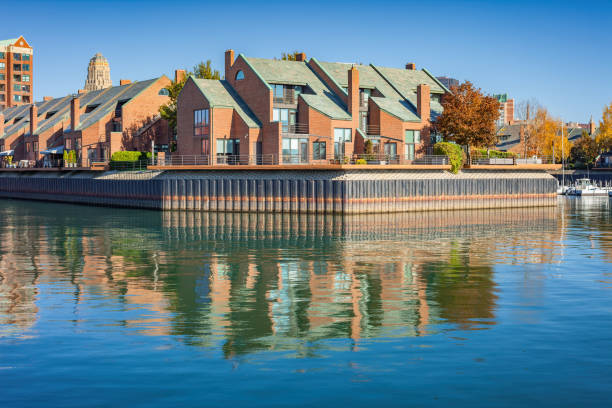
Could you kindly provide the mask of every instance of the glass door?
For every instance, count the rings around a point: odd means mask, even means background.
[[[308,161],[308,142],[303,140],[300,143],[300,159],[301,163],[307,163]]]

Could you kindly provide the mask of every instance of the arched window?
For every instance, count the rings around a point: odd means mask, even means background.
[[[244,79],[244,74],[242,70],[239,70],[236,74],[235,78],[236,80],[240,80]]]
[[[165,96],[169,96],[169,90],[165,88],[162,88],[158,93],[158,95]]]

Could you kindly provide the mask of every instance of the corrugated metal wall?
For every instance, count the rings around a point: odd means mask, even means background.
[[[113,206],[174,210],[234,212],[305,213],[376,213],[460,209],[522,207],[556,205],[556,182],[555,178],[477,178],[377,179],[277,179],[263,178],[259,179],[234,177],[218,178],[178,178],[135,180],[100,179],[92,178],[28,177],[0,177],[0,196],[7,197]]]

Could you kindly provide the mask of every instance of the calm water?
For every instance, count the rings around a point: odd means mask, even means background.
[[[349,406],[609,406],[612,395],[612,210],[608,199],[561,199],[558,208],[526,209],[353,217],[170,213],[0,200],[0,407],[51,406],[71,407],[92,406]]]

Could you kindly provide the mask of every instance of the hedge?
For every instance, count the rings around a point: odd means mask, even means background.
[[[145,161],[152,156],[150,152],[128,151],[118,151],[113,154],[110,161],[121,162],[128,162]]]
[[[446,155],[449,159],[451,167],[451,172],[456,174],[463,167],[464,157],[463,151],[461,147],[455,143],[443,142],[439,142],[434,145],[434,154],[439,155]]]
[[[513,158],[517,156],[516,153],[493,150],[489,150],[487,153],[487,149],[481,149],[483,148],[479,149],[473,149],[473,154],[480,156],[494,158]]]

